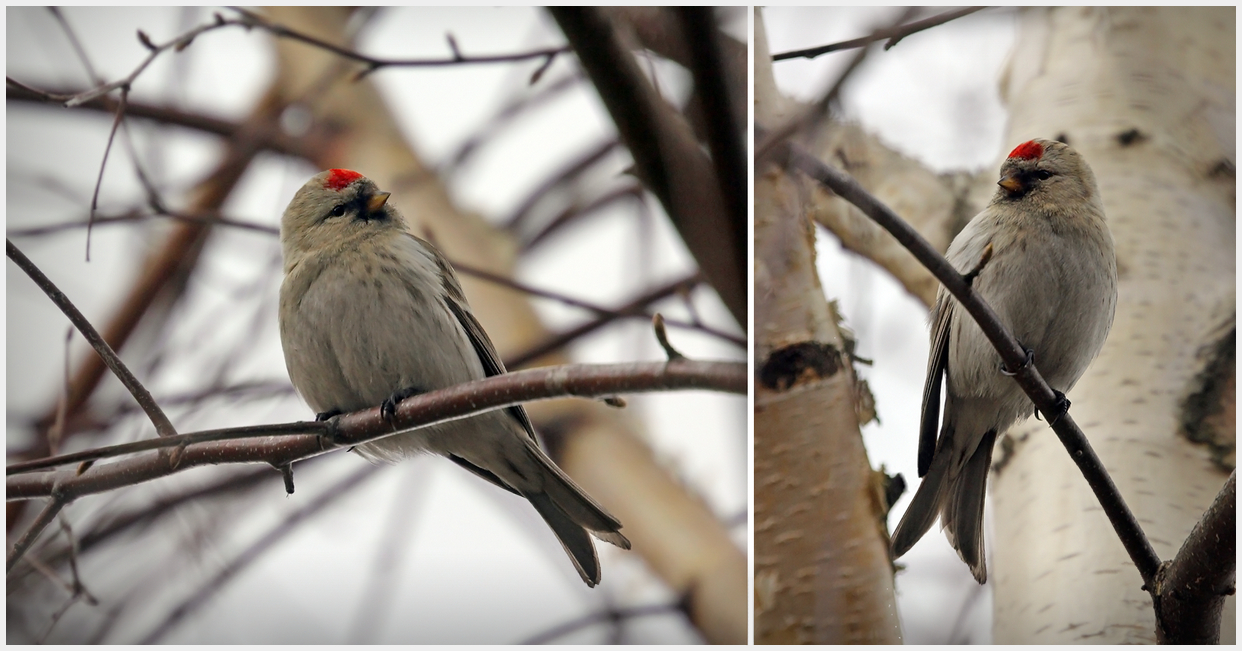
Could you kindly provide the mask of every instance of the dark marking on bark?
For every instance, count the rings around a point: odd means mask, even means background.
[[[803,381],[811,381],[831,377],[843,368],[844,353],[834,346],[817,342],[801,342],[777,350],[771,353],[765,361],[759,371],[759,380],[765,387],[778,391],[784,391]]]
[[[1131,128],[1117,134],[1116,138],[1118,143],[1123,147],[1128,147],[1143,141],[1148,137],[1136,128]]]
[[[1191,388],[1181,406],[1181,429],[1184,436],[1191,441],[1206,445],[1211,449],[1214,463],[1228,473],[1236,464],[1236,418],[1234,414],[1236,398],[1236,377],[1234,373],[1236,354],[1236,325],[1230,322],[1227,327],[1220,330],[1221,336],[1201,349],[1197,356],[1201,365],[1200,370],[1190,384]]]

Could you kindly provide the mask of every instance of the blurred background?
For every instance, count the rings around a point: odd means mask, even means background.
[[[1010,9],[988,9],[907,37],[889,51],[876,46],[842,86],[832,117],[857,124],[883,144],[938,173],[977,172],[994,164],[1002,154],[1006,113],[997,92],[997,77],[1013,42],[1016,16]],[[875,361],[872,366],[855,365],[875,396],[877,419],[862,428],[870,466],[906,477],[908,491],[889,513],[889,531],[897,525],[917,485],[916,453],[919,411],[929,344],[927,308],[874,262],[844,249],[836,236],[818,227],[816,245],[818,272],[826,297],[839,302],[839,312],[858,340],[857,356]],[[991,585],[977,585],[937,526],[898,562],[906,567],[895,578],[903,638],[907,644],[991,642]],[[904,10],[892,7],[840,7],[806,8],[770,7],[763,10],[772,55],[859,38],[895,21]],[[818,100],[843,72],[857,50],[844,50],[815,57],[775,61],[772,66],[778,88],[784,96],[806,102]],[[950,9],[925,9],[906,19],[909,23]]]
[[[469,300],[511,369],[550,364],[664,360],[649,321],[656,310],[669,319],[672,344],[692,359],[746,360],[746,332],[707,283],[661,205],[630,173],[633,161],[573,52],[499,63],[383,68],[355,82],[360,66],[262,30],[228,26],[202,33],[185,49],[162,51],[132,81],[127,114],[101,169],[120,92],[73,109],[8,85],[6,235],[48,275],[102,333],[123,333],[119,353],[182,432],[309,419],[314,415],[291,389],[280,350],[275,303],[281,277],[278,218],[295,190],[326,164],[356,168],[393,192],[396,205],[457,262]],[[627,506],[562,460],[569,473],[624,522],[635,552],[598,544],[604,581],[586,589],[550,532],[525,501],[501,491],[440,458],[422,457],[391,466],[371,466],[355,455],[337,452],[295,465],[296,492],[286,497],[279,473],[267,466],[212,466],[82,499],[70,505],[8,578],[8,642],[332,643],[695,642],[705,639],[683,599],[695,574],[641,554],[680,532],[647,532],[643,506]],[[153,428],[121,385],[106,372],[95,386],[83,369],[94,354],[25,273],[7,264],[7,457],[11,461],[152,437]],[[706,526],[684,525],[731,548],[745,568],[748,490],[747,404],[744,397],[700,391],[628,396],[625,411],[586,417],[552,406],[531,411],[555,452],[572,453],[579,418],[597,418],[649,448],[644,457],[672,486],[669,502],[700,510]],[[157,46],[234,11],[223,9],[10,8],[7,12],[7,77],[33,89],[67,95],[130,76],[149,56],[138,30]],[[307,21],[305,29],[334,29],[353,49],[374,57],[436,59],[529,52],[565,46],[566,39],[548,13],[530,8],[390,9],[302,16],[287,9],[275,22]],[[640,15],[627,18],[644,43],[636,57],[652,85],[674,106],[684,107],[693,95],[692,74],[651,45]],[[715,12],[722,33],[745,48],[749,12],[735,7]],[[9,544],[27,528],[40,503],[12,502],[8,509]],[[866,295],[860,266],[835,295]],[[46,436],[64,396],[70,405],[58,436]],[[500,285],[462,271],[477,267],[515,281]],[[85,229],[99,180],[95,225]]]

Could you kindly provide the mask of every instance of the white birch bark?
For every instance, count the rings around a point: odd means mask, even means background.
[[[1227,478],[1205,446],[1188,442],[1179,430],[1184,397],[1202,368],[1195,355],[1234,312],[1235,276],[1235,125],[1234,8],[1072,8],[1026,11],[1002,86],[1011,113],[1007,142],[1015,144],[1033,137],[1063,138],[1087,158],[1098,178],[1118,257],[1119,295],[1115,321],[1104,350],[1070,395],[1072,411],[1162,559],[1171,559]],[[1014,446],[992,477],[994,632],[996,643],[1154,643],[1153,601],[1083,478],[1047,425],[1030,419],[1010,432]],[[1231,598],[1224,619],[1232,625],[1234,605]]]

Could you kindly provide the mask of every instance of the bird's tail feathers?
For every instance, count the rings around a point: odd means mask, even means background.
[[[593,542],[585,529],[574,521],[555,503],[548,493],[541,492],[525,495],[552,530],[573,562],[580,575],[589,587],[594,587],[599,583],[601,576],[600,566]]]
[[[918,542],[932,526],[948,493],[948,472],[951,461],[951,455],[941,451],[935,455],[910,504],[892,535],[890,545],[891,557],[895,559],[903,555]]]
[[[950,542],[961,558],[970,568],[975,579],[981,584],[986,583],[986,570],[983,533],[984,499],[988,474],[997,431],[993,429],[986,432],[975,451],[952,482],[952,487],[942,508],[942,525]]]
[[[527,444],[526,448],[529,454],[543,469],[542,489],[555,507],[571,522],[587,530],[600,539],[627,550],[632,546],[624,535],[620,533],[621,523],[593,500],[580,488],[532,442]],[[557,528],[542,510],[540,512],[553,528]]]

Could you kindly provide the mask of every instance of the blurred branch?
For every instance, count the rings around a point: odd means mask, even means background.
[[[954,20],[987,8],[988,7],[970,7],[946,12],[921,20],[874,32],[868,36],[817,47],[774,54],[771,58],[776,61],[798,58],[812,59],[829,52],[864,47],[874,42],[887,39],[883,49],[890,49],[907,36]]]
[[[617,624],[624,620],[629,619],[678,613],[685,613],[684,608],[678,604],[658,604],[626,608],[610,608],[603,611],[591,613],[562,624],[556,626],[523,640],[519,644],[526,645],[547,644],[565,636],[599,623],[610,623]]]
[[[76,307],[31,261],[6,238],[6,252],[8,257],[33,280],[36,284],[66,316],[92,346],[108,367],[125,386],[150,419],[160,437],[174,436],[177,432],[168,418],[147,390],[128,369],[114,351]]]
[[[747,376],[745,363],[682,360],[678,362],[556,366],[513,372],[411,397],[401,402],[391,423],[382,417],[378,406],[320,422],[303,422],[213,430],[137,442],[10,465],[6,487],[7,500],[24,500],[53,495],[65,501],[126,486],[135,485],[200,465],[230,463],[262,462],[279,467],[341,447],[347,447],[409,430],[531,401],[571,396],[598,397],[626,393],[697,389],[746,394]],[[175,446],[178,454],[148,454],[115,463],[65,471],[17,474],[35,469]]]
[[[576,339],[596,330],[624,316],[637,315],[648,317],[645,308],[649,304],[678,292],[691,288],[700,281],[697,273],[654,290],[633,300],[629,303],[586,323],[562,333],[550,335],[548,339],[506,359],[505,363],[507,368],[519,368],[547,354],[563,347]]]
[[[343,497],[350,495],[352,490],[387,466],[379,465],[365,465],[326,489],[315,498],[287,516],[229,562],[208,581],[170,610],[163,621],[142,640],[140,644],[151,644],[156,643],[188,616],[206,604],[209,599],[263,554],[296,530],[299,524],[321,513],[329,506]]]
[[[42,532],[63,508],[67,504],[66,500],[59,496],[52,496],[47,503],[21,537],[17,540],[7,556],[6,573],[12,570],[15,565],[23,556]]]
[[[547,241],[551,235],[561,230],[568,225],[577,222],[594,213],[622,199],[631,198],[641,201],[643,197],[643,187],[636,183],[627,183],[591,198],[585,205],[581,205],[576,202],[565,209],[546,223],[541,229],[521,241],[522,252],[527,253]]]
[[[37,237],[80,228],[84,228],[92,224],[96,226],[112,224],[136,223],[156,218],[165,217],[178,221],[231,227],[273,235],[279,235],[279,228],[251,221],[243,221],[224,217],[218,212],[200,212],[194,213],[170,210],[148,213],[132,210],[124,214],[111,216],[95,217],[93,221],[77,221],[33,227],[15,229],[8,232],[8,237]]]
[[[181,127],[229,138],[236,136],[247,125],[193,112],[128,100],[126,107],[126,117],[147,119],[157,123]],[[313,131],[302,137],[290,137],[277,127],[252,134],[261,148],[310,160],[322,146],[320,132]],[[69,97],[83,94],[88,91],[61,89],[46,94],[13,84],[11,79],[6,88],[6,101],[47,106],[63,104],[55,97]],[[105,113],[114,114],[119,106],[117,101],[105,95],[77,104],[75,108]]]
[[[542,184],[530,192],[527,196],[510,215],[501,222],[505,230],[512,232],[520,228],[543,197],[556,188],[566,184],[581,175],[620,146],[617,140],[609,140],[587,150],[546,179]]]
[[[721,195],[735,233],[748,233],[748,214],[749,178],[742,120],[733,109],[732,97],[745,93],[745,88],[731,88],[725,66],[721,43],[722,37],[715,21],[715,8],[699,6],[678,8],[686,44],[689,50],[690,68],[706,122],[706,139],[710,148]],[[734,253],[737,260],[746,260],[748,256],[748,237],[738,237],[734,242],[737,248]]]
[[[737,225],[728,214],[712,164],[695,139],[687,123],[653,88],[610,22],[600,10],[593,8],[554,7],[550,10],[573,47],[583,68],[592,79],[622,138],[634,157],[639,175],[658,198],[706,277],[740,326],[747,323],[747,297],[748,275],[746,258],[737,258],[737,251],[746,249],[747,230],[735,230]]]

